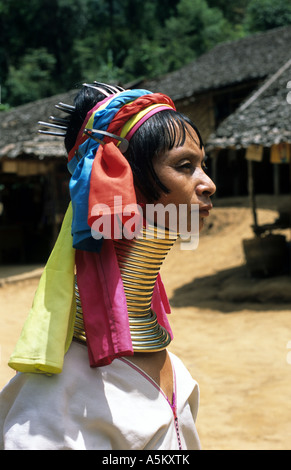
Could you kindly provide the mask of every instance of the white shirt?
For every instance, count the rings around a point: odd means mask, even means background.
[[[89,368],[87,347],[73,342],[66,356],[62,373],[57,375],[49,376],[41,374],[17,374],[0,393],[0,450],[11,450],[175,450],[179,449],[188,450],[200,449],[200,444],[195,424],[198,409],[199,393],[198,386],[180,360],[169,352],[175,374],[176,390],[176,406],[174,410],[159,386],[140,369],[125,358],[115,359],[110,365],[98,368]]]

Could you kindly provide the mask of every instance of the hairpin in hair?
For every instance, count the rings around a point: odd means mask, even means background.
[[[94,134],[100,134],[108,136],[113,138],[119,141],[120,142],[119,149],[121,153],[125,153],[128,148],[129,144],[129,142],[125,139],[121,137],[103,130],[87,129],[88,128],[84,129],[84,133],[94,140],[103,145],[104,145],[104,142],[96,137]]]
[[[50,128],[54,128],[63,130],[67,130],[67,126],[57,124],[49,123],[41,121],[39,121],[38,124],[42,126]]]
[[[51,116],[49,118],[49,122],[51,123],[55,123],[60,125],[67,126],[69,122],[69,118],[63,118]]]
[[[124,91],[125,91],[122,87],[110,85],[110,84],[101,83],[101,82],[94,81],[93,83],[99,86],[105,87],[111,91],[113,93],[111,94],[118,93]]]
[[[85,86],[96,90],[108,97],[109,96],[113,93],[109,93],[104,89],[100,87],[92,85],[92,84],[83,83],[83,86]]]
[[[70,114],[74,112],[75,110],[75,106],[70,105],[60,102],[55,106],[55,107],[60,110]]]
[[[43,127],[50,129],[56,129],[56,131],[49,130],[45,130],[39,129],[38,133],[39,132],[41,134],[51,135],[60,137],[64,137],[66,135],[67,127],[68,126],[57,124],[49,123],[41,121],[39,121],[38,124]],[[57,132],[59,131],[64,131],[62,132]]]
[[[41,134],[50,135],[56,137],[65,137],[66,135],[66,133],[56,132],[48,131],[38,130],[38,133]]]
[[[95,81],[94,80],[93,84],[83,83],[83,86],[85,86],[96,90],[108,97],[109,96],[113,94],[119,93],[122,91],[124,91],[124,89],[118,86],[115,86],[99,82]]]
[[[50,122],[39,121],[38,124],[48,130],[39,129],[38,133],[43,134],[61,137],[65,137],[68,127],[69,119],[50,116],[49,120]],[[105,84],[100,82],[95,81],[91,84],[84,83],[83,86],[89,87],[95,89],[101,93],[108,97],[113,94],[119,93],[124,90],[122,87]],[[102,144],[105,143],[92,134],[97,133],[107,135],[113,138],[118,140],[120,142],[119,149],[123,154],[127,149],[129,144],[127,140],[113,134],[103,131],[98,131],[85,129],[85,133],[90,137]],[[68,114],[72,114],[75,110],[75,106],[66,104],[62,102],[55,105],[56,108]]]

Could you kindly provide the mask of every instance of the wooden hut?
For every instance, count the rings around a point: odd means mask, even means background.
[[[291,272],[290,253],[288,246],[288,238],[290,240],[291,216],[291,101],[290,97],[291,81],[291,57],[255,91],[232,115],[228,117],[208,139],[207,144],[208,151],[212,153],[216,168],[222,164],[219,159],[220,153],[230,149],[234,153],[241,152],[244,156],[248,171],[248,186],[253,217],[253,223],[254,239],[244,240],[244,246],[246,259],[252,273],[274,273]],[[256,207],[256,193],[267,181],[273,193],[277,195],[284,193],[288,194],[286,201],[278,207],[278,217],[273,223],[260,225],[258,221]],[[286,228],[289,232],[289,238],[279,232]]]
[[[68,186],[69,176],[63,139],[38,134],[38,121],[47,120],[50,115],[58,113],[53,106],[59,102],[72,103],[74,92],[70,92],[20,106],[0,114],[0,232],[0,263],[36,263],[45,261],[55,240],[69,200]]]
[[[290,193],[290,170],[291,124],[291,101],[289,97],[291,85],[291,52],[290,58],[256,90],[242,104],[239,108],[221,123],[213,134],[207,139],[207,150],[215,155],[216,168],[219,164],[219,153],[229,148],[233,153],[241,152],[248,162],[257,162],[260,164],[248,163],[249,173],[252,169],[255,173],[254,178],[256,182],[257,192],[260,192],[261,186],[267,182],[272,190],[272,194]]]

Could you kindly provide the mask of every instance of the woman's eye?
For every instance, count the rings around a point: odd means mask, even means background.
[[[208,168],[205,162],[206,161],[203,161],[201,167],[202,165],[202,169],[205,171],[207,171]]]
[[[186,162],[182,164],[180,164],[177,168],[177,169],[182,171],[183,170],[191,170],[193,167],[191,163],[189,162],[186,163]]]

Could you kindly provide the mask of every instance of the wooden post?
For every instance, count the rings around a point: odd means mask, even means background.
[[[213,183],[217,184],[217,160],[219,151],[216,151],[210,154],[212,155],[210,156],[211,160],[211,179],[215,182]],[[216,196],[216,192],[213,197],[215,198]]]
[[[273,173],[274,191],[274,195],[277,196],[280,194],[280,170],[279,165],[278,163],[274,163],[273,166]]]
[[[257,220],[256,203],[254,187],[253,168],[253,162],[252,160],[248,160],[248,188],[250,200],[251,207],[252,209],[254,224],[254,225],[255,230],[258,226]]]

